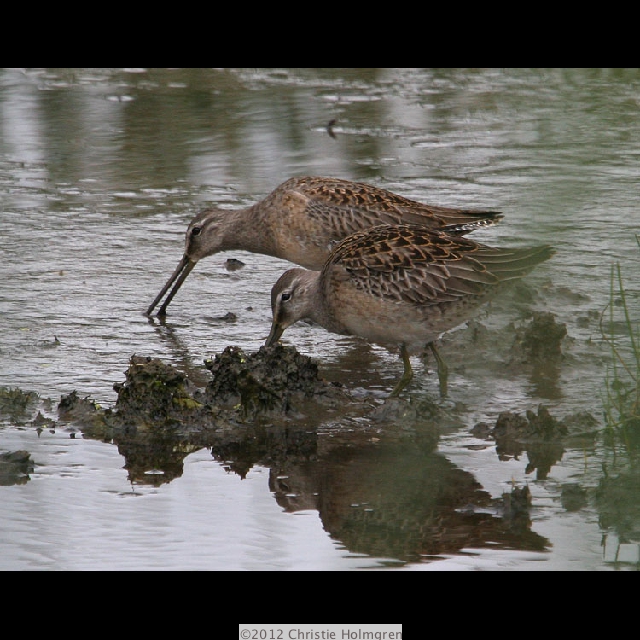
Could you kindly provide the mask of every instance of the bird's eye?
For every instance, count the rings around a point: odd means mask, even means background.
[[[193,228],[191,232],[191,236],[197,236],[201,234],[202,228],[201,226],[197,226]]]
[[[287,301],[291,298],[291,294],[287,292],[285,292],[281,294],[281,300],[283,301]]]

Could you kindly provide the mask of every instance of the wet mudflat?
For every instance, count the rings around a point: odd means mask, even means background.
[[[1,246],[6,273],[0,292],[4,328],[0,352],[0,489],[2,521],[1,566],[6,569],[386,569],[587,570],[637,569],[639,523],[633,441],[619,442],[605,428],[603,403],[612,368],[611,350],[601,333],[611,295],[611,265],[620,263],[633,322],[638,320],[638,292],[631,278],[640,254],[630,222],[638,219],[633,165],[638,146],[637,131],[630,126],[638,77],[612,71],[485,71],[125,70],[11,70],[2,72]],[[181,257],[187,221],[207,202],[234,208],[253,203],[291,175],[329,175],[367,181],[423,201],[502,210],[506,218],[496,227],[475,232],[472,239],[496,245],[553,243],[558,254],[493,302],[475,319],[442,338],[439,348],[450,370],[448,396],[440,397],[435,362],[414,358],[415,379],[400,399],[386,399],[402,369],[396,353],[302,323],[290,328],[279,347],[263,349],[270,323],[269,288],[290,263],[246,252],[227,252],[200,262],[161,320],[143,313]],[[616,296],[613,328],[627,357],[621,299]]]

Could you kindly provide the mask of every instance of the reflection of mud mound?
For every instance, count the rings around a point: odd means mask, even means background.
[[[529,409],[526,413],[526,417],[514,412],[507,411],[500,413],[494,427],[485,422],[477,423],[471,431],[478,437],[492,439],[496,441],[496,452],[501,460],[518,459],[526,449],[529,460],[525,473],[530,473],[537,469],[537,479],[545,479],[553,465],[560,461],[564,452],[564,440],[571,428],[581,424],[583,430],[592,429],[596,421],[590,414],[582,413],[568,416],[560,421],[553,417],[545,406],[539,405],[537,415]]]
[[[622,543],[640,543],[640,501],[638,497],[640,493],[640,469],[637,465],[633,465],[616,474],[607,475],[601,479],[596,490],[596,504],[599,514],[599,523],[604,530],[610,529],[616,532]]]
[[[537,479],[545,479],[553,465],[560,461],[565,451],[561,438],[566,435],[567,429],[552,416],[544,406],[540,406],[537,415],[532,411],[527,411],[526,417],[510,411],[503,412],[498,416],[495,426],[489,429],[487,435],[496,441],[496,452],[501,460],[518,459],[526,449],[529,460],[525,473],[530,473],[537,469]],[[474,426],[474,432],[479,434],[482,429],[486,429],[488,425],[482,423]]]
[[[437,452],[438,428],[434,425],[412,430],[398,424],[388,425],[381,431],[374,428],[348,431],[328,431],[317,434],[316,456],[282,457],[271,462],[269,485],[279,505],[288,512],[313,509],[318,511],[325,530],[349,551],[402,562],[429,559],[467,549],[491,548],[545,550],[549,541],[532,531],[529,513],[531,498],[527,487],[517,488],[497,499],[484,491],[473,475],[459,468]]]
[[[123,436],[117,439],[118,452],[125,458],[124,468],[128,471],[129,482],[159,486],[182,476],[184,468],[184,459],[191,453],[200,449],[200,446],[181,441],[172,436],[149,434],[140,434],[136,436]]]
[[[244,478],[249,470],[256,465],[272,468],[287,469],[282,473],[288,476],[288,470],[303,465],[307,469],[314,466],[317,456],[318,433],[302,426],[265,424],[251,424],[227,433],[211,444],[211,452],[214,458],[221,462],[226,469],[235,473]]]
[[[320,515],[326,530],[352,552],[411,561],[476,548],[512,548],[544,551],[548,544],[546,539],[531,531],[528,513],[528,489],[520,490],[527,495],[509,494],[501,501],[493,500],[472,475],[456,467],[442,455],[413,449],[387,447],[382,449],[372,446],[362,449],[334,451],[331,459],[324,461],[324,472],[318,498]]]

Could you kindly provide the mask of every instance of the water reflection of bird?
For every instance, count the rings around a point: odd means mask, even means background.
[[[506,282],[523,277],[535,266],[553,255],[554,250],[546,245],[527,248],[493,248],[462,237],[416,225],[382,225],[351,235],[336,246],[321,270],[289,269],[276,281],[271,293],[273,320],[267,346],[277,342],[287,327],[304,318],[310,319],[333,333],[359,336],[383,346],[399,345],[405,371],[390,395],[397,396],[413,378],[410,356],[422,352],[425,344],[433,344],[440,334],[465,322]]]
[[[335,244],[352,233],[380,224],[412,223],[447,231],[452,234],[463,235],[477,228],[493,224],[503,217],[499,212],[463,209],[424,204],[371,185],[326,177],[294,177],[281,184],[262,200],[247,208],[238,210],[210,208],[196,215],[187,228],[184,254],[174,272],[146,312],[149,316],[172,285],[172,289],[158,311],[159,316],[166,315],[167,307],[196,263],[203,258],[227,250],[243,250],[281,258],[309,269],[320,269]]]

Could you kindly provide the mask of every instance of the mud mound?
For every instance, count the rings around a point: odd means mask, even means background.
[[[182,372],[158,359],[132,355],[129,366],[125,374],[125,382],[113,384],[118,396],[115,407],[115,413],[119,421],[139,426],[170,427],[198,418],[201,406],[193,397],[194,386]]]
[[[0,420],[7,419],[12,422],[20,422],[24,420],[35,405],[39,397],[37,393],[29,391],[25,391],[15,388],[0,387]]]
[[[310,358],[301,354],[293,347],[278,344],[270,347],[262,346],[256,353],[246,354],[237,346],[229,346],[220,354],[205,362],[205,367],[211,371],[214,379],[207,385],[204,395],[204,401],[211,405],[240,406],[246,416],[277,411],[285,414],[295,411],[295,406],[311,398],[321,401],[332,398],[337,400],[339,395],[344,400],[344,394],[337,387],[318,378],[318,367]]]
[[[8,486],[26,484],[29,479],[29,474],[34,471],[35,466],[29,452],[22,450],[13,451],[0,453],[0,486]]]
[[[558,323],[551,312],[534,312],[531,321],[527,326],[516,331],[513,347],[514,353],[519,354],[521,361],[536,363],[547,361],[556,361],[562,358],[562,341],[567,335],[567,328],[565,323]]]

